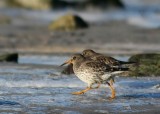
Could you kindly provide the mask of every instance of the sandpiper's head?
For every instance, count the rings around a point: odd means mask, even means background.
[[[90,49],[87,49],[83,51],[82,54],[83,56],[87,58],[92,56],[97,52],[94,52],[94,51]]]
[[[66,64],[74,64],[78,62],[80,62],[86,59],[85,58],[83,55],[79,54],[74,54],[76,55],[72,56],[72,58],[65,62],[60,66],[62,66]]]

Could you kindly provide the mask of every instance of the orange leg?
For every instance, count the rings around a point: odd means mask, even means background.
[[[98,89],[99,88],[101,84],[99,83],[97,87],[92,88],[90,84],[90,87],[87,87],[86,89],[76,92],[71,93],[74,95],[79,95],[83,94],[88,91],[92,89]]]
[[[113,85],[114,84],[114,80],[113,77],[110,81],[110,85]]]
[[[116,94],[115,90],[111,84],[109,82],[108,84],[111,91],[111,95],[110,99],[114,99],[115,98],[115,94]]]
[[[83,94],[88,91],[92,89],[91,87],[87,87],[86,89],[76,92],[71,93],[74,95],[79,95]]]

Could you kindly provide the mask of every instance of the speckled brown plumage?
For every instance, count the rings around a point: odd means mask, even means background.
[[[135,63],[133,62],[127,62],[118,60],[112,57],[101,54],[94,51],[90,49],[87,49],[83,51],[82,54],[85,58],[91,59],[95,61],[100,61],[98,62],[104,63],[110,66],[116,68],[114,67],[121,68],[121,70],[125,69],[126,68],[128,68],[128,66],[126,67],[125,65],[125,68],[122,67],[122,65],[131,64]],[[110,81],[110,84],[113,85],[114,81],[114,77],[112,77]]]
[[[68,61],[61,65],[72,63],[73,65],[73,70],[75,74],[79,79],[88,84],[88,87],[84,90],[77,92],[72,93],[75,94],[82,94],[87,91],[91,89],[93,89],[92,85],[97,84],[108,84],[112,92],[111,98],[114,98],[115,96],[115,91],[113,87],[108,82],[110,79],[111,78],[116,75],[123,72],[124,71],[120,71],[122,70],[118,68],[114,69],[110,66],[104,63],[98,61],[94,61],[90,59],[85,58],[84,56],[80,54],[77,54],[75,55]],[[98,85],[97,88],[99,87]]]
[[[98,61],[103,62],[109,65],[113,66],[117,66],[118,65],[119,66],[125,64],[132,64],[135,62],[127,62],[118,60],[112,57],[103,55],[104,54],[97,53],[94,51],[90,49],[86,49],[88,50],[84,50],[82,53],[83,56],[87,58],[91,58],[90,59]]]

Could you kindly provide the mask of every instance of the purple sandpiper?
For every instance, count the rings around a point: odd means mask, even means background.
[[[66,64],[68,64],[72,63],[73,65],[73,70],[75,74],[79,79],[88,84],[87,88],[83,90],[77,92],[73,92],[72,94],[77,95],[83,94],[88,91],[92,89],[94,89],[99,88],[101,84],[108,84],[110,88],[111,92],[111,97],[109,98],[114,99],[115,97],[115,90],[113,86],[109,83],[108,82],[112,77],[130,69],[128,69],[112,68],[112,67],[102,62],[96,61],[89,59],[85,58],[83,55],[79,54],[75,54],[72,58],[61,65],[62,66]],[[93,87],[94,84],[98,84],[98,86],[97,87]],[[122,71],[123,70],[125,71]]]

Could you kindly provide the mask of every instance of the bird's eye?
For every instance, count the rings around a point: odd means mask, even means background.
[[[73,57],[73,60],[77,59],[75,58],[77,57]]]

